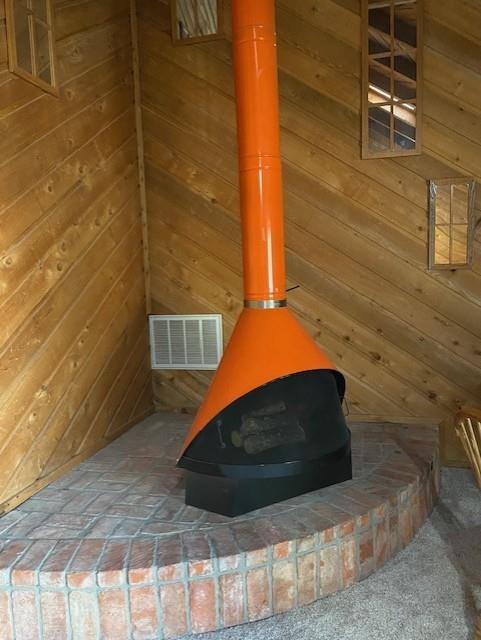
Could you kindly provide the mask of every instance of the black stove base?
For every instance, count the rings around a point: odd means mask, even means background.
[[[288,462],[279,464],[253,465],[212,465],[200,464],[186,458],[179,460],[179,466],[186,468],[186,504],[194,507],[227,516],[233,517],[312,491],[352,479],[351,449],[349,441],[344,447],[317,460]],[[200,472],[189,470],[198,465]]]

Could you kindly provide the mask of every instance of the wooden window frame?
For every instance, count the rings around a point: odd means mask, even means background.
[[[415,0],[417,13],[416,18],[416,99],[405,102],[416,104],[416,141],[414,149],[404,150],[392,149],[374,152],[369,149],[369,63],[372,56],[369,52],[369,26],[368,7],[377,5],[382,6],[390,6],[392,13],[395,5],[404,4],[404,0],[380,0],[375,3],[365,0],[361,0],[361,47],[362,51],[361,114],[362,125],[361,146],[361,159],[401,157],[422,154],[422,125],[423,103],[423,0]],[[391,72],[392,70],[392,54],[394,50],[394,35],[392,31],[393,27],[391,15],[391,47],[390,51],[391,57]],[[395,104],[391,97],[388,102]],[[393,134],[391,130],[391,147]]]
[[[211,34],[187,38],[179,38],[176,36],[178,23],[177,16],[177,0],[170,0],[171,31],[172,43],[176,46],[181,46],[222,39],[224,37],[223,28],[224,6],[223,0],[217,0],[217,31],[215,34]]]
[[[15,9],[14,11],[15,0],[5,0],[9,70],[16,75],[46,92],[59,97],[59,91],[56,60],[53,0],[45,0],[46,12],[46,21],[36,16],[33,7],[32,0],[27,0],[27,9],[30,13],[29,18],[29,27],[30,45],[32,68],[33,74],[19,66],[18,61],[15,22]],[[36,74],[37,68],[37,52],[35,38],[36,32],[33,25],[36,22],[44,26],[48,33],[48,41],[51,83],[46,82]]]
[[[449,270],[466,269],[471,267],[473,259],[473,248],[475,232],[477,225],[475,218],[475,204],[476,179],[469,177],[450,178],[432,179],[428,181],[429,193],[429,229],[428,258],[429,270]],[[457,184],[468,185],[467,237],[466,258],[466,263],[436,263],[435,258],[436,223],[436,195],[435,190],[436,186],[454,186]],[[452,217],[451,213],[449,227],[453,227]]]

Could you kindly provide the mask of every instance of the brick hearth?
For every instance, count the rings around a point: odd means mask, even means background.
[[[232,520],[183,505],[183,473],[173,467],[190,419],[185,416],[159,415],[149,419],[13,511],[0,518],[0,625],[2,640],[131,640],[174,638],[256,620],[303,605],[347,587],[378,569],[388,558],[407,545],[430,512],[438,491],[439,469],[437,431],[426,427],[370,424],[352,425],[354,480],[290,500]]]

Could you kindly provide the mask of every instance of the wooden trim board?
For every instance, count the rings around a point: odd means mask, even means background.
[[[146,192],[145,170],[144,157],[144,135],[142,115],[140,74],[140,64],[137,15],[137,4],[136,0],[130,0],[131,39],[132,43],[132,53],[135,111],[135,117],[138,163],[138,177],[142,234],[143,261],[144,269],[146,314],[149,315],[151,311],[150,259],[149,248],[147,203]]]

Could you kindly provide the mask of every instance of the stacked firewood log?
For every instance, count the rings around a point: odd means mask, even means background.
[[[306,439],[305,433],[298,421],[287,408],[284,401],[241,416],[241,427],[231,433],[231,440],[233,445],[238,448],[243,448],[246,453],[254,455],[288,443],[300,442]]]

